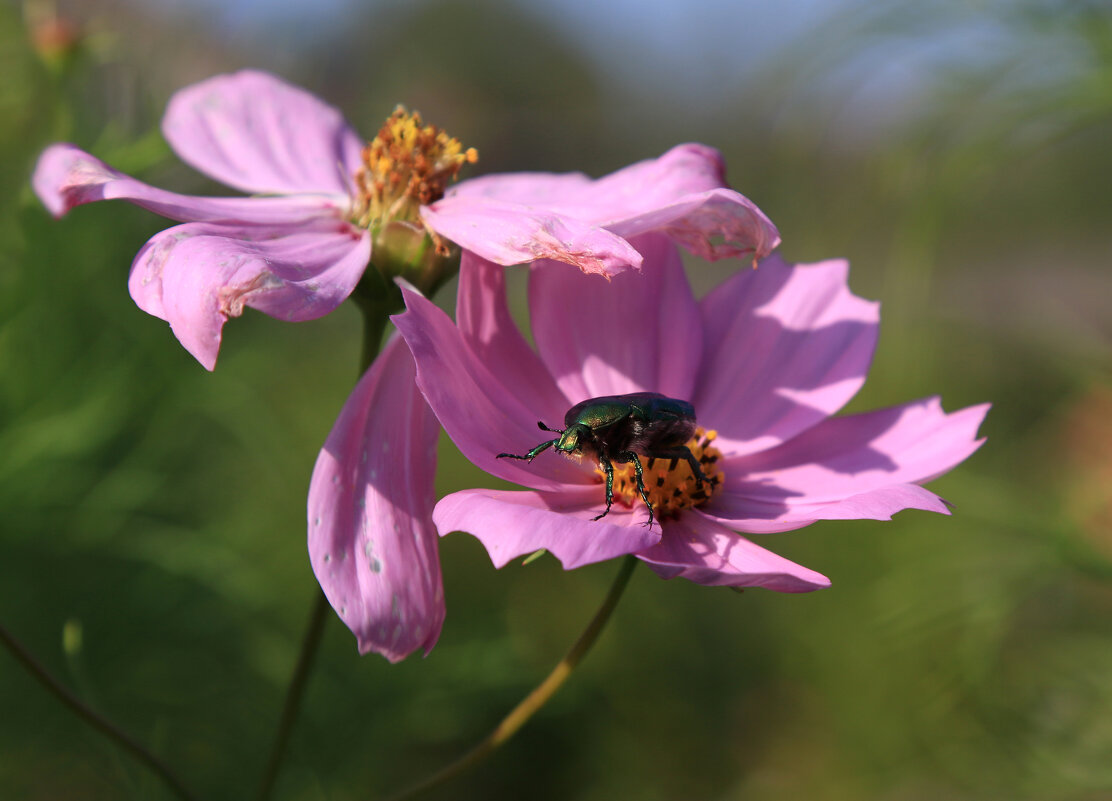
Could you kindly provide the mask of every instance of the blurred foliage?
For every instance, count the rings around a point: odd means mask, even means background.
[[[583,170],[597,175],[691,138],[723,149],[734,185],[758,202],[780,226],[788,259],[852,258],[854,290],[884,302],[884,328],[873,372],[853,410],[941,393],[949,410],[990,399],[986,448],[933,486],[956,506],[952,519],[908,511],[891,523],[831,522],[761,542],[834,578],[832,590],[807,596],[714,590],[639,574],[597,648],[554,702],[482,768],[427,797],[571,799],[1102,799],[1112,796],[1112,414],[1108,191],[1112,160],[1112,18],[1102,3],[854,4],[749,74],[724,80],[703,103],[651,91],[621,96],[579,48],[516,7],[491,1],[356,13],[334,38],[293,54],[178,19],[105,3],[48,31],[49,7],[0,8],[0,452],[0,620],[84,698],[164,756],[206,800],[248,797],[260,773],[316,586],[304,553],[304,492],[316,453],[355,378],[360,324],[353,308],[295,327],[252,313],[229,324],[218,370],[209,375],[126,296],[129,260],[163,222],[129,205],[94,205],[52,222],[25,185],[38,150],[66,138],[150,182],[186,191],[218,191],[176,163],[157,132],[157,114],[175,87],[237,65],[275,68],[342,106],[364,132],[401,100],[480,149],[483,169]],[[276,796],[285,799],[369,799],[429,773],[483,735],[561,656],[600,601],[616,564],[563,572],[551,558],[494,572],[476,541],[456,534],[442,541],[449,619],[434,653],[396,665],[357,655],[351,635],[332,620]],[[159,799],[165,790],[52,701],[7,655],[0,655],[0,798]],[[441,450],[440,492],[489,481],[445,443]],[[931,43],[971,35],[973,58],[931,60]],[[704,290],[738,265],[698,265],[692,277]],[[881,81],[894,65],[906,71],[894,89]]]

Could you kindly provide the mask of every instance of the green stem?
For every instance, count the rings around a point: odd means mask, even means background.
[[[271,795],[281,767],[292,731],[296,723],[315,657],[322,638],[324,626],[330,615],[331,607],[323,593],[318,590],[316,600],[302,642],[297,662],[287,690],[280,719],[256,797],[257,801],[268,801]],[[363,339],[360,376],[370,367],[379,351],[391,308],[371,293],[353,295],[364,314]]]
[[[296,722],[315,656],[322,638],[324,626],[331,608],[325,596],[318,588],[316,599],[303,639],[298,659],[286,695],[280,719],[269,757],[256,798],[260,801],[266,801],[270,796],[277,778],[293,728]]]
[[[542,682],[529,693],[502,721],[489,735],[458,759],[424,780],[397,794],[389,797],[388,801],[403,801],[441,784],[470,768],[490,754],[511,737],[553,696],[594,644],[620,599],[638,560],[632,555],[626,557],[606,597],[589,624],[565,656]]]
[[[369,368],[381,348],[382,337],[388,323],[390,315],[405,308],[400,290],[393,282],[386,281],[372,263],[350,297],[361,310],[364,318],[363,341],[360,376]]]
[[[67,689],[38,663],[26,648],[19,643],[4,627],[0,625],[0,639],[15,659],[55,697],[80,718],[130,754],[159,777],[171,792],[182,801],[195,801],[195,797],[188,791],[184,785],[162,761],[122,730],[90,708]]]

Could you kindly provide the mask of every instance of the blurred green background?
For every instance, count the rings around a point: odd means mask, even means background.
[[[602,640],[564,690],[503,751],[428,799],[1077,799],[1112,799],[1112,218],[1112,13],[1106,3],[1001,2],[583,3],[576,0],[279,4],[104,0],[0,5],[0,620],[85,700],[159,752],[203,799],[243,799],[254,793],[316,588],[305,553],[304,493],[316,454],[356,377],[360,319],[351,304],[317,322],[289,326],[251,311],[228,324],[218,369],[210,375],[128,297],[125,277],[136,250],[167,222],[127,204],[95,204],[52,222],[26,186],[37,153],[52,140],[70,140],[151,183],[186,192],[221,192],[177,162],[159,135],[156,121],[173,90],[215,73],[248,66],[270,69],[332,101],[367,135],[401,101],[481,151],[480,171],[576,169],[599,175],[687,140],[723,150],[733,183],[779,224],[788,260],[849,257],[853,290],[884,303],[881,341],[869,382],[850,408],[860,410],[940,393],[948,410],[992,400],[985,448],[933,487],[956,506],[953,518],[906,511],[891,522],[827,522],[761,542],[833,578],[831,590],[802,596],[709,589],[639,571]],[[602,599],[616,562],[564,573],[552,558],[495,572],[477,541],[458,533],[441,542],[449,618],[433,655],[392,666],[377,656],[359,657],[349,631],[331,619],[276,799],[373,799],[431,772],[485,734],[564,652]],[[0,799],[162,799],[165,789],[47,696],[6,653],[0,653]],[[489,482],[443,442],[439,492]],[[703,291],[738,265],[697,265],[692,278]],[[437,299],[451,307],[454,284]]]

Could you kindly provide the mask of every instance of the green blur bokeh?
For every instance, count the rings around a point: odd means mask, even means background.
[[[52,221],[26,185],[37,154],[50,141],[69,140],[147,182],[185,192],[223,192],[179,164],[157,132],[159,114],[174,89],[216,72],[250,66],[273,69],[335,103],[367,134],[401,101],[481,150],[480,170],[582,170],[596,176],[693,139],[723,150],[733,186],[755,200],[780,227],[788,260],[850,259],[852,289],[883,304],[880,349],[854,412],[940,393],[948,410],[991,400],[983,450],[931,486],[955,506],[952,518],[906,511],[890,522],[834,521],[761,541],[834,579],[831,590],[798,596],[752,590],[739,594],[637,573],[608,630],[565,688],[505,747],[475,770],[426,795],[430,799],[881,799],[885,801],[1112,798],[1112,201],[1112,17],[1101,3],[850,4],[812,33],[774,48],[759,65],[693,97],[616,83],[569,38],[511,4],[422,4],[416,13],[360,13],[296,53],[189,19],[106,2],[54,19],[43,4],[0,7],[0,577],[0,621],[86,702],[152,748],[205,800],[253,797],[317,587],[306,560],[304,495],[316,455],[356,377],[361,320],[350,303],[323,320],[291,326],[250,311],[227,325],[218,370],[208,374],[177,344],[164,323],[135,309],[125,285],[135,251],[166,222],[128,204],[94,204]],[[551,557],[494,571],[478,541],[459,533],[441,541],[448,617],[437,649],[397,665],[357,654],[351,633],[331,619],[274,798],[340,801],[378,798],[432,772],[480,738],[553,666],[590,618],[618,567],[612,562],[565,573]],[[169,799],[147,772],[63,709],[6,652],[0,653],[0,799]],[[861,100],[871,75],[944,36],[989,25],[1002,34],[995,49],[947,65],[884,102]],[[492,482],[442,440],[437,493]],[[689,263],[699,292],[744,265]],[[436,299],[451,309],[454,283]]]

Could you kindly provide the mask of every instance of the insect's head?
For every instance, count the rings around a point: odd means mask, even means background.
[[[582,439],[588,439],[590,432],[590,428],[583,424],[575,424],[568,427],[562,431],[555,445],[556,450],[568,454],[579,452],[582,448],[583,444]]]

